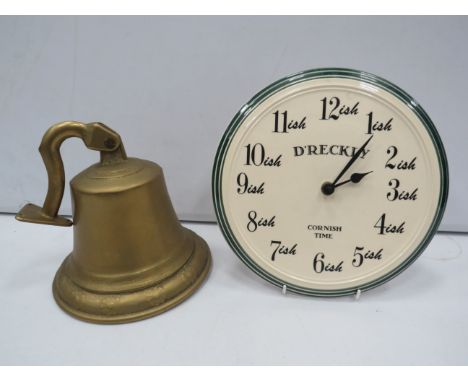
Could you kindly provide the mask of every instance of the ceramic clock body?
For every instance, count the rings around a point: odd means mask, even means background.
[[[346,69],[318,69],[297,74],[276,82],[259,93],[236,115],[220,143],[213,171],[213,193],[216,213],[223,233],[233,250],[249,268],[272,283],[298,293],[322,296],[340,296],[370,289],[394,277],[411,264],[427,245],[434,234],[444,211],[448,189],[447,162],[442,144],[434,126],[425,112],[408,94],[389,82],[369,74]]]

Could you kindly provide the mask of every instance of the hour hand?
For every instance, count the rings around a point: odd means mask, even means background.
[[[359,183],[365,176],[373,172],[374,171],[368,171],[370,172],[362,173],[353,173],[349,179],[345,181],[335,184],[334,188],[335,187],[336,188],[349,182],[355,183]]]
[[[349,179],[336,184],[330,183],[332,182],[327,182],[322,185],[322,190],[323,194],[328,195],[332,195],[335,190],[338,187],[350,182],[354,183],[358,183],[367,175],[373,172],[374,171],[368,171],[370,172],[362,173],[353,173]]]

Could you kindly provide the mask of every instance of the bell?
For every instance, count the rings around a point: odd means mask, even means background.
[[[64,226],[73,226],[74,232],[73,251],[63,262],[56,274],[53,284],[53,294],[60,307],[70,314],[80,319],[98,323],[121,323],[139,320],[164,312],[185,300],[199,287],[208,274],[211,264],[210,251],[205,241],[179,223],[168,194],[161,167],[152,162],[135,158],[127,158],[120,136],[104,124],[96,123],[63,122],[53,126],[45,133],[39,149],[48,173],[48,190],[43,207],[27,203],[16,216],[17,220],[28,222]],[[80,137],[89,149],[100,151],[100,162],[91,166],[72,179],[71,186],[73,213],[73,221],[57,215],[63,195],[65,182],[63,163],[59,151],[62,142],[69,137]]]

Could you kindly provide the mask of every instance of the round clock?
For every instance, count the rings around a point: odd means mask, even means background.
[[[443,145],[433,123],[418,103],[400,88],[377,76],[354,70],[332,68],[306,71],[275,82],[254,96],[235,116],[224,135],[218,149],[213,170],[213,196],[215,209],[222,232],[232,249],[249,268],[271,283],[297,293],[319,296],[341,296],[367,290],[390,280],[409,266],[420,255],[435,233],[443,214],[448,194],[448,167]]]

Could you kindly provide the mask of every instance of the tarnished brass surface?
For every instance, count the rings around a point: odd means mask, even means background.
[[[65,122],[53,126],[46,132],[39,149],[48,172],[49,186],[43,208],[29,203],[15,216],[19,221],[66,226],[73,225],[74,233],[73,251],[64,261],[57,273],[53,285],[53,293],[58,304],[71,315],[87,321],[102,323],[118,323],[138,320],[162,313],[181,302],[195,291],[207,275],[211,265],[211,256],[207,244],[193,232],[181,226],[170,201],[161,167],[150,161],[127,157],[119,135],[101,123],[84,124],[77,122]],[[80,173],[70,181],[73,209],[73,221],[57,215],[63,195],[65,178],[59,149],[62,142],[69,137],[81,137],[88,148],[101,151],[101,161]]]

